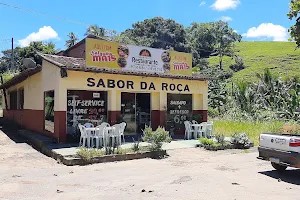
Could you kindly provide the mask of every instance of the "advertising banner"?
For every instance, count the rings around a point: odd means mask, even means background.
[[[154,73],[165,73],[187,75],[192,75],[192,55],[190,54],[173,51],[164,50],[145,47],[130,45],[124,45],[114,42],[110,42],[102,40],[96,39],[86,38],[86,67],[99,67],[119,69],[131,71],[145,72]]]

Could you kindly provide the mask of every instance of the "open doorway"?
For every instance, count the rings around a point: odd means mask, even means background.
[[[121,93],[121,115],[123,120],[127,125],[125,131],[125,136],[138,136],[142,134],[142,132],[146,125],[150,127],[151,121],[151,114],[150,116],[151,106],[150,93]]]

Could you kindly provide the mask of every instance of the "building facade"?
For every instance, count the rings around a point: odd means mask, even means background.
[[[3,114],[5,118],[15,121],[26,128],[54,138],[59,142],[66,142],[78,137],[78,123],[92,122],[96,125],[104,121],[114,124],[124,121],[127,123],[125,134],[128,138],[139,136],[146,125],[155,128],[162,126],[171,131],[174,137],[184,135],[184,121],[195,119],[207,122],[207,110],[208,82],[207,78],[191,75],[157,73],[129,70],[121,70],[109,67],[89,66],[86,61],[86,38],[73,47],[56,55],[40,55],[43,59],[41,67],[26,70],[0,87],[6,91],[7,106],[3,96]]]

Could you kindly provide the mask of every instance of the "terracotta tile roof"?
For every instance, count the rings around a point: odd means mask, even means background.
[[[89,72],[99,73],[116,74],[128,75],[143,76],[153,77],[170,78],[176,79],[195,80],[211,80],[215,78],[209,77],[205,77],[198,74],[193,74],[192,76],[182,75],[166,74],[162,74],[143,72],[125,71],[117,69],[104,68],[98,67],[86,67],[84,58],[77,58],[62,56],[46,54],[40,54],[43,59],[61,68],[65,68],[69,70]],[[0,86],[0,89],[8,88],[21,82],[25,80],[29,77],[41,71],[42,69],[41,67],[37,67],[33,69],[28,69],[17,75],[7,82]]]
[[[194,74],[191,76],[183,75],[165,74],[161,74],[145,72],[125,71],[124,70],[107,68],[97,67],[86,67],[84,58],[77,58],[62,56],[46,54],[42,54],[41,56],[47,61],[61,68],[65,68],[69,70],[79,71],[92,72],[100,73],[117,74],[129,75],[144,76],[154,77],[169,78],[179,79],[196,80],[209,80],[214,78],[209,77],[205,77],[198,74]]]

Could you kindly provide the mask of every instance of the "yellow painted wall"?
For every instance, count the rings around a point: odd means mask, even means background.
[[[187,80],[172,79],[153,77],[145,77],[124,75],[112,74],[93,73],[89,72],[84,72],[70,71],[69,69],[67,78],[61,78],[59,82],[59,97],[60,101],[58,107],[54,110],[66,110],[67,90],[88,90],[93,91],[95,90],[108,91],[108,109],[113,111],[120,110],[121,98],[121,92],[151,92],[151,97],[152,101],[151,106],[153,111],[157,109],[163,110],[166,108],[167,98],[167,93],[190,94],[202,94],[203,99],[199,96],[194,100],[197,100],[195,108],[203,109],[207,108],[207,98],[205,98],[207,95],[207,81]],[[134,89],[130,89],[126,88],[120,89],[116,87],[114,88],[108,88],[107,85],[107,79],[129,81],[134,81]],[[182,83],[182,87],[179,87],[183,90],[186,84],[189,88],[189,92],[187,91],[162,91],[161,87],[162,83],[173,84],[177,85]],[[93,78],[96,85],[97,85],[99,79],[103,79],[106,88],[93,86],[92,88],[88,86],[87,78]],[[142,90],[140,87],[140,82],[146,82],[149,88],[150,83],[152,82],[156,88],[155,92],[153,89],[149,90]]]
[[[160,110],[160,93],[158,92],[155,92],[151,93],[151,110]]]

